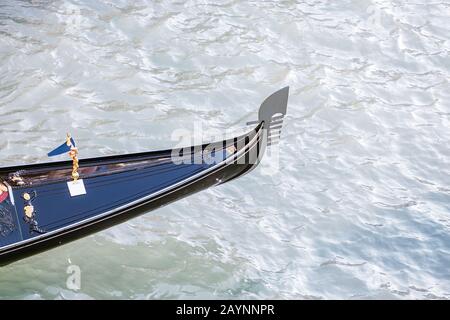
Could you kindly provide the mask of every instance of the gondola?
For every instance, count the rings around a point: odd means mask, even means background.
[[[222,184],[243,175],[257,166],[268,146],[278,141],[284,116],[286,115],[289,88],[285,87],[270,96],[261,104],[258,120],[247,123],[253,129],[245,134],[229,139],[208,144],[165,150],[78,160],[78,151],[74,139],[68,136],[66,142],[49,154],[50,157],[67,151],[73,160],[0,168],[0,266],[4,265],[80,238],[115,225],[184,197],[212,186]]]

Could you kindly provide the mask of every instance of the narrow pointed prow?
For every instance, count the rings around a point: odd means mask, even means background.
[[[247,124],[252,124],[264,122],[264,127],[267,131],[267,145],[269,146],[278,143],[280,138],[284,117],[287,112],[287,106],[289,94],[289,87],[287,86],[277,91],[265,99],[261,105],[259,111],[258,117],[258,121],[252,121]]]

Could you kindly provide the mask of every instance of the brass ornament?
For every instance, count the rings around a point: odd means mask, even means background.
[[[27,218],[31,219],[33,216],[34,210],[34,206],[30,205],[26,205],[24,208],[24,212]]]
[[[71,147],[69,152],[69,156],[72,160],[73,164],[72,171],[72,178],[75,183],[79,178],[80,176],[78,172],[79,165],[78,154],[78,149],[74,146],[73,146],[71,141],[71,137],[69,133],[67,133],[67,136],[66,141],[67,145]]]
[[[73,163],[72,173],[72,177],[75,182],[78,180],[79,176],[78,170],[79,166],[79,161],[77,156],[78,152],[77,148],[72,147],[70,152],[69,155],[72,159]]]
[[[27,201],[28,201],[32,198],[31,197],[29,193],[24,193],[23,195],[23,199]]]

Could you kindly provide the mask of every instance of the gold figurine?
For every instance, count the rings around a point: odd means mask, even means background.
[[[34,210],[34,206],[30,205],[26,205],[24,208],[24,212],[27,218],[31,219],[33,216]]]
[[[67,146],[71,147],[70,148],[69,155],[73,162],[72,177],[73,181],[76,182],[79,178],[78,167],[79,169],[78,150],[74,145],[73,147],[71,137],[69,133],[67,133],[67,141],[66,139]]]

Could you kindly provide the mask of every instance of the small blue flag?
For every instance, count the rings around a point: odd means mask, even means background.
[[[74,138],[70,138],[71,145],[68,145],[67,142],[65,142],[61,145],[52,151],[48,153],[48,156],[51,157],[66,153],[68,153],[71,149],[72,145],[74,147],[76,147],[75,142],[73,139]]]

